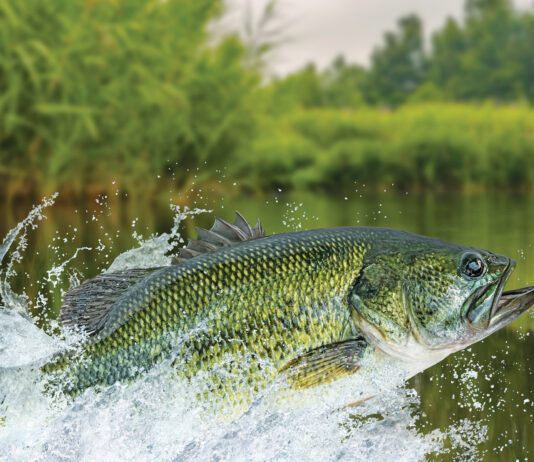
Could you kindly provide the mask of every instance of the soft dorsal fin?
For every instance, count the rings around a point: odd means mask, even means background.
[[[115,301],[144,277],[162,268],[149,268],[147,269],[133,269],[99,275],[84,282],[66,293],[64,297],[64,302],[59,315],[62,325],[81,328],[88,334],[93,335],[99,331],[105,324]]]
[[[362,336],[358,338],[330,344],[314,349],[290,362],[281,371],[288,380],[291,385],[296,388],[308,388],[327,383],[340,378],[354,373],[359,370],[361,353],[368,344]]]
[[[259,220],[252,228],[242,215],[236,211],[235,223],[231,224],[222,219],[216,217],[213,225],[209,230],[201,228],[197,228],[198,235],[197,239],[190,239],[186,247],[180,249],[179,255],[173,258],[172,263],[177,264],[202,254],[212,252],[225,247],[233,247],[245,242],[259,238],[264,237],[266,234]]]

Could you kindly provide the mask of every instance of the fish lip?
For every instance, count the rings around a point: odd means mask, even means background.
[[[502,296],[503,290],[511,275],[515,267],[515,262],[511,259],[509,259],[508,264],[503,274],[498,283],[494,296],[489,318],[489,324],[491,324],[492,320],[495,316],[498,310],[499,302]]]
[[[529,309],[534,305],[534,285],[501,293],[499,299],[497,300],[496,307],[494,314],[490,321],[490,327],[492,331],[494,331],[503,327],[516,319]]]
[[[515,267],[515,262],[509,258],[506,267],[503,272],[503,275],[498,279],[478,288],[474,293],[468,309],[465,314],[464,319],[468,326],[475,331],[478,332],[484,331],[490,327],[495,316],[498,310],[499,304],[503,290],[509,278]],[[484,326],[475,326],[469,319],[469,313],[475,308],[477,303],[481,298],[485,298],[488,292],[494,289],[493,299],[488,318]]]

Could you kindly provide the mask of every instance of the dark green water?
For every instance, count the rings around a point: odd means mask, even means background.
[[[194,206],[213,209],[222,218],[233,220],[233,211],[237,209],[253,222],[259,217],[268,233],[310,228],[355,225],[386,226],[439,238],[461,244],[483,248],[515,258],[518,264],[507,289],[534,284],[534,195],[518,195],[507,193],[475,194],[403,194],[388,192],[378,194],[355,191],[345,196],[333,197],[321,193],[293,194],[259,198],[237,195],[198,200]],[[480,447],[476,460],[501,461],[529,460],[534,457],[534,375],[534,309],[504,329],[465,351],[458,353],[414,378],[410,384],[419,392],[421,404],[413,410],[419,415],[417,426],[423,432],[448,428],[452,425],[461,426],[465,418],[479,423],[488,430],[481,444],[477,435],[473,435],[473,445]],[[17,266],[18,276],[13,282],[14,289],[26,292],[34,305],[33,314],[41,317],[43,324],[54,317],[61,303],[60,288],[68,286],[68,275],[77,270],[81,278],[91,277],[109,265],[117,255],[135,246],[134,231],[144,236],[168,231],[173,223],[167,200],[139,202],[114,198],[107,201],[92,202],[81,205],[56,205],[44,212],[48,218],[29,234],[28,246],[21,263]],[[0,237],[4,235],[27,215],[32,204],[0,205]],[[85,246],[100,250],[81,251],[55,286],[46,278],[48,269],[71,257],[76,249]],[[212,216],[205,214],[199,216],[195,223],[187,223],[183,233],[191,235],[194,224],[204,227],[211,226]],[[44,288],[47,292],[46,316],[35,301],[36,293]],[[435,456],[435,460],[463,460],[462,450],[452,454],[446,453]]]

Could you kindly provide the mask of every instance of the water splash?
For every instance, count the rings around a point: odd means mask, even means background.
[[[46,218],[43,213],[44,209],[53,205],[58,194],[56,193],[51,196],[42,200],[41,204],[34,206],[25,219],[18,223],[16,227],[10,230],[0,245],[0,302],[3,301],[11,310],[23,313],[27,312],[27,296],[14,293],[9,283],[9,278],[16,276],[14,265],[22,260],[24,252],[28,245],[27,236],[29,229],[36,229],[38,225],[37,222]],[[8,252],[18,238],[18,243],[13,251],[8,255]],[[6,263],[2,268],[2,265],[8,256]]]
[[[207,381],[201,375],[187,383],[177,379],[169,360],[161,362],[142,378],[131,384],[116,384],[99,392],[89,389],[72,401],[44,391],[39,364],[59,350],[76,346],[82,338],[74,332],[59,329],[54,335],[47,335],[36,327],[27,313],[28,300],[26,294],[15,294],[9,280],[17,276],[12,264],[22,260],[26,247],[28,230],[37,228],[36,222],[44,218],[43,210],[53,204],[55,195],[30,211],[27,218],[10,231],[0,247],[0,263],[6,263],[0,273],[2,304],[0,314],[0,460],[164,460],[188,461],[207,460],[292,461],[296,460],[319,461],[389,460],[406,461],[422,460],[429,455],[470,445],[472,454],[477,455],[471,434],[476,433],[480,443],[484,438],[484,430],[468,420],[447,429],[424,432],[417,428],[419,399],[415,391],[404,387],[394,388],[355,408],[347,408],[342,405],[357,386],[349,380],[342,380],[323,388],[314,389],[281,404],[270,398],[276,394],[276,384],[255,399],[246,413],[236,413],[199,398]],[[171,207],[174,222],[170,232],[143,238],[136,234],[138,246],[118,256],[106,271],[170,264],[169,254],[184,242],[178,229],[185,218],[208,211],[201,209],[182,209]],[[80,251],[95,251],[84,246],[49,269],[46,278],[57,285]],[[242,379],[235,361],[230,361],[227,372],[237,381]],[[288,226],[299,226],[291,221]]]
[[[185,243],[179,232],[180,225],[186,218],[205,213],[212,212],[209,210],[196,208],[192,209],[186,206],[183,210],[177,205],[171,204],[170,208],[173,213],[173,225],[170,232],[151,236],[146,239],[134,232],[134,236],[138,242],[139,247],[127,251],[119,255],[106,271],[107,272],[136,268],[146,268],[171,265],[171,259],[169,255],[178,245]]]

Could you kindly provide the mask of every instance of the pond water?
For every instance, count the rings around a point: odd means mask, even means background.
[[[71,403],[44,400],[32,389],[39,377],[10,375],[13,369],[57,348],[62,342],[77,341],[59,334],[54,322],[70,278],[82,280],[105,270],[121,253],[141,245],[146,254],[166,250],[159,240],[147,238],[170,232],[175,214],[168,205],[185,198],[171,195],[159,200],[131,200],[119,194],[76,205],[55,204],[42,211],[48,217],[28,227],[27,240],[15,254],[15,243],[4,260],[2,279],[4,300],[0,300],[0,314],[0,421],[0,460],[111,460],[127,458],[142,460],[440,460],[524,461],[534,457],[534,320],[534,310],[488,338],[430,368],[397,389],[361,406],[361,410],[335,410],[316,407],[273,414],[260,406],[233,422],[204,422],[183,386],[172,384],[165,369],[130,387],[115,387],[107,393],[86,393]],[[252,222],[259,218],[268,233],[349,225],[381,226],[400,229],[486,249],[515,258],[519,264],[506,289],[534,285],[534,196],[498,192],[483,194],[368,192],[363,186],[341,196],[330,196],[323,193],[287,194],[283,192],[267,197],[255,197],[237,193],[207,196],[199,194],[190,206],[214,210],[196,215],[179,224],[182,238],[193,235],[193,226],[211,227],[214,214],[231,221],[236,209]],[[0,204],[0,240],[27,216],[33,204],[18,203],[10,205]],[[35,326],[46,329],[50,336],[45,336]]]

